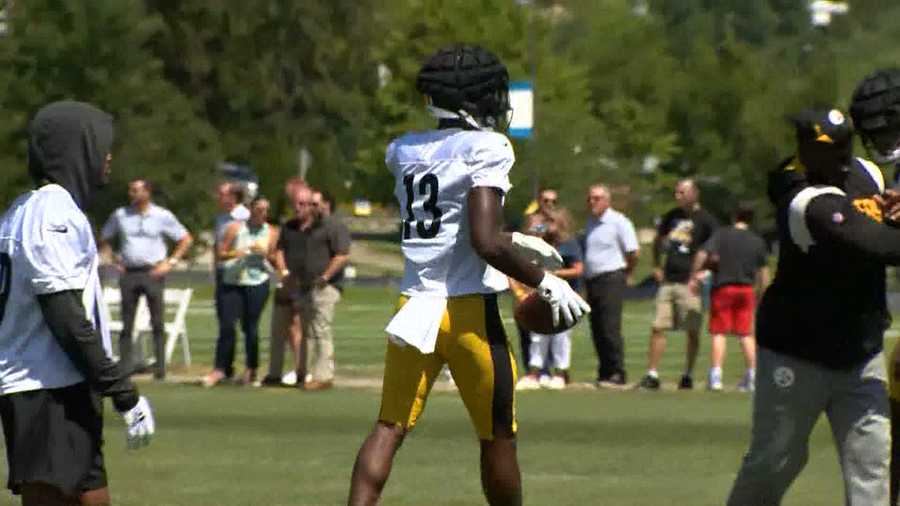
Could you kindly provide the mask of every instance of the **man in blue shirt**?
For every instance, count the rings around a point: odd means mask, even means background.
[[[156,362],[155,378],[160,380],[165,378],[164,327],[164,280],[166,275],[187,251],[193,240],[191,235],[170,211],[151,202],[152,186],[147,180],[135,179],[128,184],[128,193],[131,205],[118,208],[109,218],[101,231],[102,240],[107,243],[118,237],[118,252],[116,256],[116,265],[120,272],[121,308],[123,326],[119,344],[120,360],[126,370],[135,367],[132,349],[132,333],[137,304],[141,294],[146,297],[150,312]],[[176,243],[172,256],[167,256],[166,238]]]
[[[591,332],[599,363],[597,377],[598,386],[620,386],[626,383],[624,364],[624,346],[621,330],[624,288],[638,259],[639,247],[633,224],[625,215],[611,208],[610,190],[602,184],[593,184],[588,191],[588,207],[591,215],[588,221],[583,239],[584,261],[584,276],[586,280],[587,300],[591,307]]]

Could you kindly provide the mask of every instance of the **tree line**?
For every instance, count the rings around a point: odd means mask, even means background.
[[[788,115],[808,105],[846,105],[855,83],[871,70],[900,62],[900,37],[891,20],[900,19],[900,4],[875,0],[853,0],[849,13],[835,17],[827,28],[812,27],[805,2],[790,0],[533,0],[529,2],[510,0],[251,0],[220,2],[197,0],[0,1],[6,17],[0,36],[0,158],[7,183],[0,186],[0,203],[6,204],[30,185],[26,175],[25,129],[29,116],[46,102],[64,98],[90,101],[116,115],[117,125],[113,184],[95,213],[100,218],[125,200],[125,181],[137,176],[148,177],[159,189],[158,200],[176,211],[191,228],[207,228],[214,205],[210,190],[219,160],[248,164],[260,175],[262,191],[278,198],[282,181],[297,172],[300,149],[312,154],[307,179],[345,201],[358,196],[390,205],[394,185],[382,162],[387,141],[404,131],[432,126],[413,83],[420,63],[437,48],[458,41],[483,45],[501,56],[514,80],[532,80],[535,91],[535,137],[515,142],[517,161],[507,207],[511,216],[522,210],[538,186],[557,187],[564,205],[581,211],[587,182],[602,181],[613,187],[615,202],[643,226],[671,204],[671,190],[678,177],[696,177],[704,191],[705,205],[723,217],[738,200],[756,202],[765,211],[765,172],[791,153],[792,141]]]

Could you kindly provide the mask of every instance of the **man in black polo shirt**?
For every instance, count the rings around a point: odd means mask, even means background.
[[[847,506],[887,505],[890,427],[882,337],[889,321],[885,292],[885,264],[900,265],[900,230],[882,224],[881,210],[870,196],[884,192],[880,172],[867,161],[852,158],[851,126],[840,111],[806,111],[796,118],[798,156],[777,170],[768,190],[776,206],[780,251],[777,275],[762,299],[758,313],[757,336],[759,347],[751,443],[728,500],[728,506],[778,504],[808,459],[808,436],[822,412],[826,412],[837,444],[845,483]],[[805,176],[805,184],[785,184],[787,172]],[[867,193],[851,187],[861,185],[867,172],[871,177]]]
[[[296,286],[299,291],[297,299],[301,314],[303,336],[311,381],[303,383],[303,378],[297,378],[297,384],[307,390],[321,390],[333,387],[334,361],[332,326],[335,306],[340,299],[341,293],[336,283],[349,258],[350,234],[346,227],[332,217],[323,217],[315,209],[312,189],[304,187],[296,190],[294,202],[297,217],[284,225],[279,238],[276,263],[279,270],[288,272],[285,282],[286,286]],[[301,362],[304,356],[301,352]]]

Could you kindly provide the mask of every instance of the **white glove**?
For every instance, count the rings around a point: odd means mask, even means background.
[[[121,413],[125,420],[127,433],[126,437],[127,441],[127,445],[129,449],[137,449],[148,445],[152,436],[155,431],[155,422],[151,407],[149,403],[145,397],[141,396],[135,406],[129,410]]]
[[[534,261],[544,269],[551,270],[556,270],[563,267],[563,260],[558,251],[552,246],[539,237],[524,234],[514,231],[511,235],[511,241],[516,251],[530,260]]]
[[[557,326],[561,317],[569,327],[573,326],[583,315],[590,312],[590,307],[571,287],[568,282],[546,271],[544,277],[537,288],[540,297],[550,304],[552,310],[553,326]]]

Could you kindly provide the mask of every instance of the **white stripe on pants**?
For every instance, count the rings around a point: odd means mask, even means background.
[[[532,332],[530,335],[531,341],[529,349],[529,367],[538,369],[551,368],[566,370],[570,368],[571,349],[570,330],[555,334],[547,335]],[[553,364],[548,364],[548,355],[552,354]]]
[[[728,506],[778,506],[788,488],[808,461],[808,437],[822,412],[827,415],[837,447],[845,486],[845,506],[887,506],[889,501],[890,422],[884,359],[882,352],[851,370],[834,370],[760,347],[754,398],[751,443],[728,500]]]

